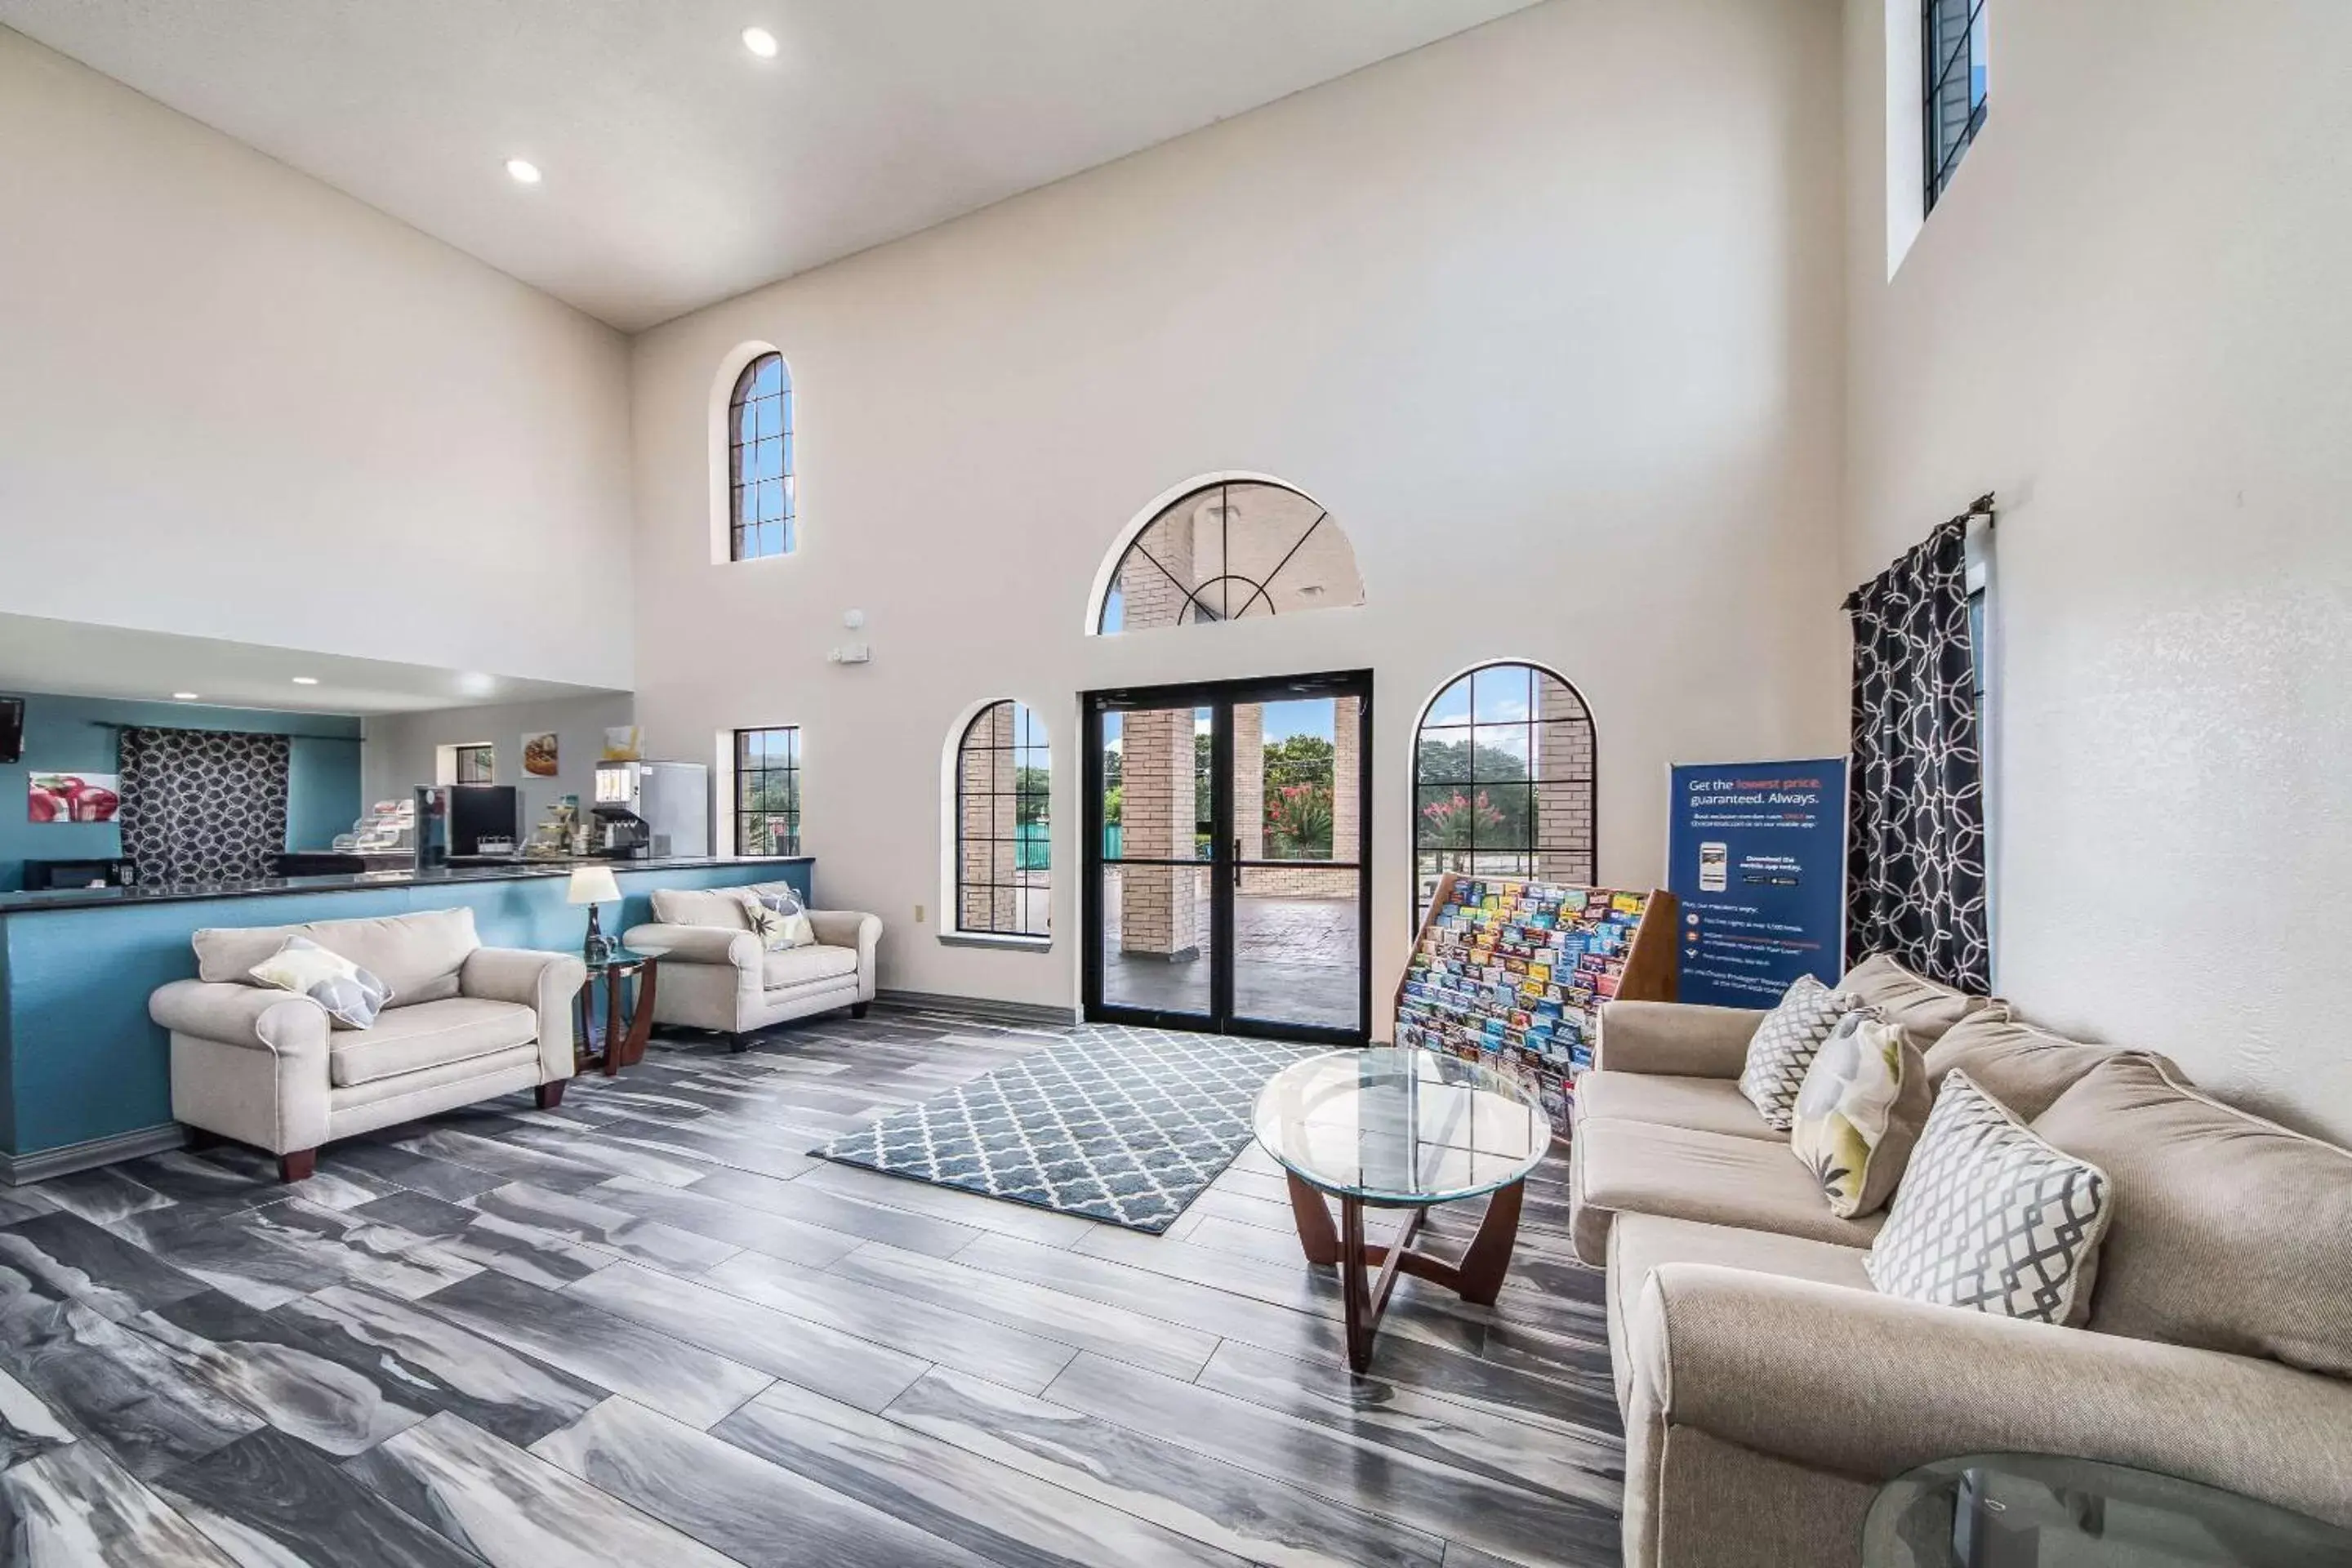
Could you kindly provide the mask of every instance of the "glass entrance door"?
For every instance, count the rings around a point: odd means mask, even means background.
[[[1090,1018],[1358,1044],[1369,1037],[1370,675],[1358,673],[1089,694],[1087,698],[1086,1008]]]

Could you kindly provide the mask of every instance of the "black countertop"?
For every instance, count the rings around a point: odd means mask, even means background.
[[[627,859],[584,858],[469,865],[425,869],[404,869],[219,882],[0,892],[0,915],[87,908],[112,908],[168,902],[421,886],[425,887],[565,877],[577,866],[604,865],[620,875],[639,871],[735,866],[767,867],[812,863],[814,857],[714,856]]]

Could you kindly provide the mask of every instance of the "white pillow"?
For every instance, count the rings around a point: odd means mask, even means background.
[[[262,985],[308,996],[328,1011],[332,1027],[361,1031],[372,1026],[393,993],[375,974],[299,935],[288,938],[276,954],[248,971],[250,977]]]
[[[1812,975],[1803,975],[1790,986],[1780,1004],[1760,1022],[1750,1042],[1738,1087],[1772,1130],[1788,1133],[1793,1128],[1798,1098],[1814,1058],[1845,1015],[1864,1005],[1861,996],[1832,990]]]
[[[1958,1068],[1946,1076],[1881,1230],[1864,1260],[1866,1273],[1882,1294],[2059,1325],[2081,1323],[2088,1314],[2097,1252],[2112,1215],[2112,1184],[2101,1169],[2061,1152],[2019,1121]]]

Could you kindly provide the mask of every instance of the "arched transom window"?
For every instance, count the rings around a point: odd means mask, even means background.
[[[959,740],[956,764],[955,929],[961,933],[1043,939],[1050,935],[1049,751],[1045,728],[1027,706],[1007,699],[988,704],[968,723]]]
[[[1443,873],[1533,878],[1582,887],[1596,878],[1594,727],[1589,710],[1578,690],[1555,672],[1526,662],[1496,662],[1472,670],[1444,687],[1423,712],[1415,742],[1414,853],[1417,920]]]
[[[1105,635],[1363,604],[1363,586],[1350,542],[1327,510],[1296,489],[1261,479],[1216,482],[1188,491],[1157,513],[1129,543],[1108,586],[1096,630]]]
[[[788,554],[795,546],[796,510],[792,382],[781,353],[763,353],[744,367],[734,387],[730,406],[730,560],[741,561]]]

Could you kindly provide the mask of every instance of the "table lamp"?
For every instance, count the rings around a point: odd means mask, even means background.
[[[604,864],[575,868],[571,871],[567,897],[568,904],[587,906],[588,914],[584,952],[591,960],[600,962],[609,955],[609,947],[600,930],[598,904],[604,901],[618,901],[622,895],[612,869]]]

